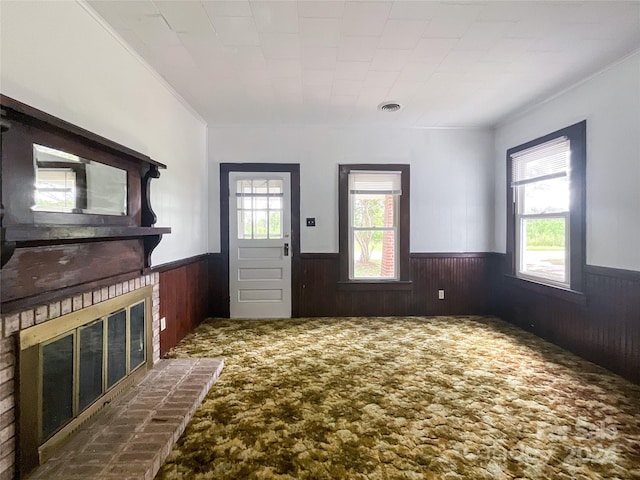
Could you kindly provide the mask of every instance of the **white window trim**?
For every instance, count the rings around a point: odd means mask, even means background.
[[[516,253],[516,263],[517,267],[516,272],[517,277],[548,284],[564,288],[570,288],[570,276],[571,272],[570,263],[571,254],[570,241],[570,211],[546,214],[524,214],[516,213],[515,245]],[[562,217],[565,221],[565,282],[560,282],[546,276],[540,275],[535,275],[524,271],[524,257],[522,254],[522,233],[526,219],[553,219]]]
[[[571,230],[570,226],[571,218],[571,205],[567,210],[558,212],[529,214],[522,213],[523,198],[524,188],[529,185],[566,175],[569,179],[569,188],[571,188],[571,160],[569,159],[565,175],[559,174],[546,175],[522,181],[512,186],[515,216],[515,275],[520,278],[563,288],[570,289],[571,281]],[[565,242],[564,253],[565,257],[564,270],[564,283],[547,276],[529,273],[525,271],[523,248],[523,232],[526,220],[535,219],[556,219],[563,218],[565,227]],[[515,163],[517,159],[530,150],[538,150],[546,145],[553,145],[569,141],[566,136],[559,136],[554,139],[526,150],[519,151],[511,156],[511,162]]]
[[[354,193],[349,193],[349,280],[357,281],[361,280],[366,281],[370,280],[383,281],[397,281],[400,279],[399,254],[399,243],[400,243],[398,223],[399,207],[399,200],[400,194],[393,194],[394,200],[394,227],[357,227],[353,226],[353,215],[354,217],[353,201]],[[394,277],[388,277],[374,276],[370,277],[355,277],[354,271],[355,257],[354,249],[355,245],[354,239],[356,231],[393,231],[394,235]]]

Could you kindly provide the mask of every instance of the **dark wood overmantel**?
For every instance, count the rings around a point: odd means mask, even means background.
[[[6,313],[28,304],[49,301],[54,293],[61,296],[76,290],[83,285],[93,288],[110,279],[147,272],[151,265],[151,254],[164,235],[171,232],[170,227],[155,227],[156,217],[150,202],[150,182],[167,166],[140,153],[8,97],[0,95],[2,141],[0,145],[1,171],[0,208],[1,312]],[[36,186],[38,170],[43,165],[35,160],[34,146],[41,146],[76,158],[81,170],[90,163],[119,172],[123,178],[124,202],[122,212],[115,214],[73,208],[63,211],[45,211],[36,204]],[[82,181],[75,184],[75,191],[91,187],[83,176]],[[93,175],[93,185],[100,184],[101,175]],[[102,198],[108,198],[108,193],[101,192]],[[85,204],[87,195],[85,190],[82,197]]]

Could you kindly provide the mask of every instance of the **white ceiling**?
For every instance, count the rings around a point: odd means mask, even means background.
[[[511,113],[560,90],[640,47],[640,1],[345,1],[111,1],[88,0],[91,7],[211,125],[272,124],[371,125],[419,127],[490,126]],[[375,109],[383,101],[396,101],[404,107],[396,113],[383,113]]]

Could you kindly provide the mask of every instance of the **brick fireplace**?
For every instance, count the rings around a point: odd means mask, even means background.
[[[60,317],[150,286],[152,290],[151,321],[151,357],[156,364],[160,357],[159,281],[159,273],[152,273],[77,294],[67,298],[6,315],[2,315],[1,322],[2,327],[0,345],[0,450],[2,454],[0,461],[0,480],[14,478],[17,464],[16,453],[17,449],[18,399],[18,359],[19,353],[17,339],[19,332],[51,321]]]
[[[0,480],[22,478],[45,460],[76,428],[134,382],[133,376],[140,377],[160,359],[160,308],[159,273],[151,271],[151,253],[171,228],[154,227],[157,218],[150,205],[150,184],[165,166],[140,153],[0,94],[0,170],[2,174],[0,188]],[[131,339],[135,335],[145,345],[132,354]]]

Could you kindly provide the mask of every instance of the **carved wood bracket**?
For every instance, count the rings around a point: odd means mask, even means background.
[[[142,179],[142,225],[148,227],[152,226],[157,222],[157,217],[151,206],[150,189],[150,184],[152,179],[156,179],[160,177],[160,173],[157,165],[151,164]]]

